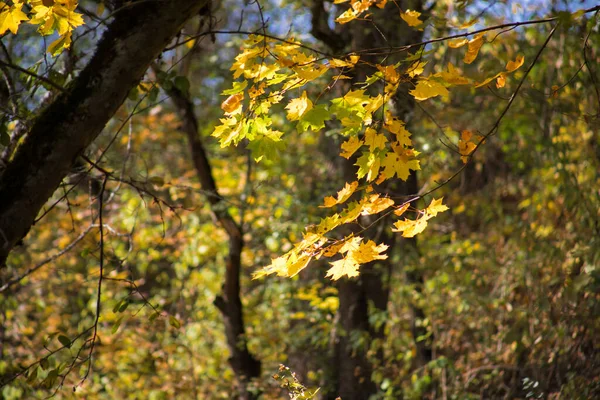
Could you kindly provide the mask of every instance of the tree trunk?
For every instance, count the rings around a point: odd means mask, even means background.
[[[220,195],[216,186],[209,160],[198,132],[198,123],[191,99],[174,86],[169,92],[172,100],[183,123],[183,129],[187,137],[192,160],[205,195],[210,204],[213,214],[225,230],[229,239],[229,252],[227,257],[224,282],[222,295],[217,297],[214,302],[215,306],[220,310],[224,318],[227,342],[231,355],[228,361],[238,380],[239,400],[252,400],[257,398],[257,394],[250,391],[248,385],[251,379],[259,377],[261,372],[261,363],[248,351],[243,316],[243,309],[241,297],[240,275],[242,271],[241,256],[244,245],[242,228],[222,205],[223,199]]]
[[[167,2],[144,2],[135,3],[117,13],[100,41],[93,57],[76,79],[34,120],[25,140],[17,149],[12,159],[0,176],[0,266],[4,266],[8,255],[14,246],[25,237],[41,208],[52,195],[70,169],[77,156],[98,136],[108,121],[122,104],[130,90],[137,85],[150,64],[173,38],[188,18],[199,13],[208,0],[171,0]]]

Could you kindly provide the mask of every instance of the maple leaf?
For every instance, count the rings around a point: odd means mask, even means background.
[[[292,121],[299,120],[305,113],[313,108],[313,104],[309,98],[308,100],[306,91],[303,91],[301,97],[291,100],[285,108],[288,110],[287,115],[288,120]]]
[[[9,29],[13,34],[17,33],[20,23],[29,19],[26,14],[21,11],[23,4],[16,1],[12,6],[8,6],[5,2],[0,2],[0,35],[4,34]]]
[[[405,181],[407,180],[410,174],[410,170],[420,170],[419,160],[410,160],[405,156],[399,155],[394,152],[388,152],[382,164],[384,169],[382,173],[383,179],[380,181],[393,178],[395,174],[401,179]]]
[[[293,68],[294,72],[298,75],[298,77],[307,81],[311,81],[326,73],[329,68],[323,65],[315,66],[314,64],[309,66],[303,67],[297,67]]]
[[[447,211],[449,209],[446,205],[442,204],[443,198],[444,197],[441,198],[436,200],[435,197],[425,211],[427,214],[433,217],[437,216],[438,213],[441,212]]]
[[[386,113],[386,118],[384,128],[391,132],[391,133],[395,134],[398,145],[408,146],[407,147],[412,145],[412,141],[410,139],[411,133],[405,129],[405,123],[401,120],[392,116],[390,112]]]
[[[337,68],[348,67],[352,67],[357,63],[360,58],[360,56],[356,55],[350,55],[347,60],[342,60],[334,58],[328,60],[330,66],[333,67]]]
[[[471,83],[468,79],[461,75],[459,71],[455,68],[453,64],[449,62],[447,67],[447,71],[435,75],[440,76],[444,81],[450,84],[459,85],[463,85]]]
[[[313,131],[318,131],[325,127],[325,121],[331,119],[331,114],[327,108],[327,105],[319,104],[304,113],[298,123],[297,128],[300,132],[310,129]]]
[[[415,88],[408,93],[414,96],[416,100],[421,101],[434,97],[439,96],[448,96],[449,94],[448,90],[440,83],[436,81],[421,79],[417,84]]]
[[[373,153],[365,152],[362,156],[358,158],[357,162],[355,165],[359,167],[359,170],[357,171],[357,175],[359,179],[365,176],[368,182],[370,182],[378,176],[381,162],[379,157]]]
[[[333,266],[326,272],[326,277],[331,277],[332,280],[337,280],[344,276],[351,277],[357,277],[359,274],[358,269],[359,265],[353,258],[349,257],[345,257],[340,260],[335,261],[329,263]]]
[[[363,141],[358,139],[356,136],[352,136],[346,141],[341,144],[342,151],[343,150],[344,150],[340,155],[345,158],[348,159],[365,143]]]
[[[422,74],[424,70],[424,68],[427,63],[427,61],[422,61],[420,60],[415,62],[409,67],[407,71],[409,76],[414,79],[414,77]]]
[[[411,220],[407,219],[397,221],[394,225],[393,232],[403,232],[402,236],[404,237],[411,238],[424,231],[428,223],[426,217],[422,217],[415,220]]]
[[[369,149],[372,153],[376,149],[385,149],[385,143],[387,142],[387,138],[382,134],[378,134],[376,130],[368,127],[365,131],[365,135],[364,140],[365,144],[369,146]]]
[[[368,200],[362,204],[362,208],[361,215],[371,215],[379,213],[394,205],[394,201],[392,199],[385,197],[381,197],[378,193],[373,195],[369,196]]]
[[[414,27],[420,26],[424,22],[419,19],[421,13],[416,11],[410,10],[405,11],[407,12],[401,12],[400,15],[401,17],[409,26]]]
[[[353,255],[355,260],[360,264],[367,263],[376,260],[386,259],[389,257],[386,255],[381,253],[387,250],[389,246],[384,244],[376,245],[375,241],[370,240],[365,243],[360,243],[358,248]]]
[[[333,266],[327,272],[327,277],[331,277],[332,280],[337,280],[344,276],[350,277],[354,277],[358,276],[358,269],[360,265],[376,260],[386,259],[387,255],[381,253],[387,250],[388,246],[383,244],[378,245],[374,242],[370,240],[364,243],[361,237],[351,237],[346,239],[345,243],[339,248],[339,253],[343,254],[346,253],[342,259],[329,263]]]
[[[343,189],[338,192],[337,199],[331,196],[326,197],[324,200],[324,205],[319,207],[331,207],[337,204],[343,203],[354,193],[358,186],[358,182],[356,180],[350,184],[346,183]]]
[[[382,73],[384,78],[386,82],[395,83],[397,83],[400,77],[394,65],[390,65],[384,66],[378,64],[377,66],[378,70]]]
[[[485,34],[483,33],[478,33],[473,39],[468,42],[468,49],[463,61],[467,64],[471,64],[476,58],[484,42],[484,38]]]

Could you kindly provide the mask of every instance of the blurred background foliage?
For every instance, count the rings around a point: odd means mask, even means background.
[[[315,397],[334,398],[337,392],[329,379],[338,366],[331,351],[336,335],[347,335],[354,348],[363,348],[372,365],[373,399],[567,398],[588,399],[600,397],[600,212],[599,33],[595,13],[568,21],[559,29],[528,76],[510,112],[463,172],[433,195],[444,198],[451,210],[435,220],[418,239],[418,248],[403,246],[389,255],[395,264],[386,284],[390,295],[385,312],[369,304],[369,324],[384,329],[383,337],[371,337],[364,331],[340,333],[338,324],[338,286],[324,278],[326,265],[317,263],[292,279],[271,277],[251,281],[251,274],[291,247],[306,227],[326,214],[318,206],[344,183],[331,174],[334,155],[323,151],[323,140],[335,136],[335,127],[318,134],[298,131],[284,119],[283,108],[272,114],[274,126],[285,133],[285,145],[275,161],[255,163],[244,146],[222,149],[210,135],[222,114],[220,92],[231,87],[230,67],[245,35],[214,35],[164,53],[157,68],[169,76],[154,90],[157,74],[152,70],[85,155],[106,170],[117,171],[119,179],[108,179],[102,201],[105,264],[97,342],[91,360],[82,361],[89,350],[89,327],[94,324],[99,273],[98,199],[93,189],[104,176],[84,162],[75,169],[47,205],[46,212],[0,274],[3,282],[26,273],[26,277],[0,293],[0,398],[9,399],[54,397],[121,399],[233,399],[236,375],[231,369],[223,319],[213,302],[221,290],[229,238],[211,215],[211,207],[196,177],[180,118],[166,94],[169,85],[180,85],[189,91],[217,186],[229,212],[244,229],[242,296],[248,348],[262,364],[262,375],[251,383],[250,391],[268,400],[300,395],[298,387],[321,388]],[[416,149],[423,153],[420,186],[429,189],[452,175],[463,165],[455,148],[461,129],[483,132],[495,121],[524,74],[524,67],[502,87],[454,89],[449,98],[418,103],[408,118]],[[587,4],[498,1],[432,2],[425,38],[451,35],[462,22],[475,20],[474,28],[559,14],[562,18]],[[271,34],[297,38],[318,49],[325,46],[311,35],[311,1],[269,1],[244,5],[229,0],[214,8],[210,25],[221,30],[257,30],[263,17]],[[99,28],[74,40],[73,48],[56,60],[44,55],[44,42],[31,29],[5,41],[15,62],[51,71],[65,81],[73,78],[103,30]],[[505,66],[501,62],[523,53],[528,66],[549,33],[550,25],[536,25],[507,31],[482,48],[479,61],[465,68],[465,75],[483,78]],[[426,47],[432,51],[427,69],[435,72],[451,61],[458,66],[463,53],[441,44]],[[22,84],[23,114],[32,115],[50,92]],[[284,363],[302,384],[291,388],[272,378]],[[432,357],[425,365],[416,361],[416,342],[430,342]],[[99,2],[80,1],[81,7],[93,16]],[[308,87],[309,95],[318,96],[327,80]],[[414,271],[424,278],[418,287],[405,276]],[[27,274],[27,270],[66,249],[65,253]],[[413,338],[411,324],[421,326],[424,336]],[[332,19],[344,8],[327,3]],[[410,304],[417,304],[423,315],[414,319]],[[197,30],[200,22],[193,18],[185,30]]]

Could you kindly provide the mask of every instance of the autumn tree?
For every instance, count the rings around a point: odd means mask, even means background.
[[[534,14],[509,4],[348,1],[273,4],[172,1],[168,2],[24,1],[0,3],[1,64],[2,154],[0,169],[0,300],[3,322],[0,332],[0,374],[5,398],[32,393],[61,394],[66,384],[85,395],[118,397],[279,398],[287,390],[292,398],[314,398],[316,385],[322,398],[400,398],[592,396],[598,393],[594,332],[597,327],[597,249],[587,238],[598,236],[598,197],[589,187],[598,186],[598,144],[597,7],[579,10],[544,6]],[[293,14],[313,28],[279,25]],[[277,364],[290,362],[299,375]]]

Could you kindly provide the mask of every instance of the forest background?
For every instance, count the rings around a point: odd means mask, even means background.
[[[232,399],[396,399],[545,398],[588,399],[600,397],[599,317],[600,313],[600,98],[598,5],[592,2],[440,1],[205,1],[10,0],[0,3],[0,108],[0,398]]]

